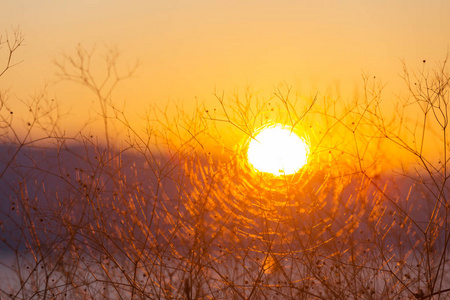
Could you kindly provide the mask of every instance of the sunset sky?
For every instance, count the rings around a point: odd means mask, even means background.
[[[120,49],[122,62],[133,64],[137,59],[141,63],[134,77],[120,86],[115,97],[126,102],[129,113],[138,115],[143,109],[153,104],[163,105],[171,101],[192,105],[195,101],[214,103],[213,90],[231,94],[248,87],[269,96],[277,86],[289,85],[298,95],[309,96],[317,92],[347,99],[353,97],[356,88],[361,86],[361,73],[377,76],[386,85],[389,93],[397,93],[401,82],[402,58],[413,68],[417,68],[425,58],[432,67],[444,59],[450,44],[450,1],[438,0],[316,1],[289,0],[277,1],[207,0],[176,1],[70,0],[16,0],[2,2],[0,24],[3,34],[12,27],[19,27],[25,36],[25,45],[17,53],[14,59],[24,61],[8,72],[0,81],[0,89],[11,89],[10,101],[27,98],[47,84],[50,97],[57,97],[68,111],[79,120],[86,108],[93,106],[90,94],[80,86],[57,81],[54,61],[60,59],[62,54],[72,54],[78,43],[89,49],[95,45],[101,55],[105,45],[116,46]]]

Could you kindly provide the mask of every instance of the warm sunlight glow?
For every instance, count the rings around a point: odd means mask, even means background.
[[[264,128],[249,143],[247,157],[249,162],[257,171],[269,173],[276,175],[287,175],[295,173],[307,163],[308,147],[305,141],[298,136],[290,127],[279,125],[270,127]]]

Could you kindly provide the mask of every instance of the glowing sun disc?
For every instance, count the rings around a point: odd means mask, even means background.
[[[284,127],[280,125],[276,125],[262,130],[250,141],[248,148],[247,155],[248,162],[258,171],[277,175],[275,176],[294,174],[307,163],[308,147],[305,141],[288,127]]]

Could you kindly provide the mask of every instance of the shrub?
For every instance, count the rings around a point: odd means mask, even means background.
[[[156,109],[148,115],[145,131],[132,127],[126,115],[112,100],[114,88],[125,77],[113,71],[117,55],[106,56],[107,79],[96,78],[86,62],[95,54],[78,47],[74,56],[66,56],[57,65],[63,77],[90,89],[98,99],[105,136],[104,143],[82,132],[74,137],[65,137],[59,127],[55,106],[44,94],[28,103],[31,114],[24,137],[18,133],[16,121],[3,93],[0,104],[2,151],[0,164],[1,216],[1,264],[7,275],[0,286],[1,297],[14,299],[51,298],[72,299],[361,299],[446,298],[450,289],[448,247],[450,239],[448,194],[448,100],[449,79],[445,64],[434,72],[424,67],[415,74],[404,68],[404,78],[411,97],[390,116],[383,108],[382,86],[364,76],[364,98],[342,105],[319,94],[309,100],[293,99],[290,89],[277,90],[273,99],[259,99],[250,91],[230,98],[217,94],[217,108],[198,107],[191,115],[180,109],[174,117]],[[255,173],[245,161],[246,142],[267,120],[287,124],[304,132],[311,144],[309,163],[297,175],[278,177]],[[384,166],[407,156],[415,159],[409,170],[399,164],[391,173]],[[126,133],[122,144],[115,142],[110,122]],[[16,43],[6,40],[10,50],[7,67],[22,38],[16,33]],[[419,108],[420,117],[407,119],[411,105]],[[105,91],[99,82],[111,82]],[[33,131],[40,131],[39,138],[33,138]],[[426,149],[431,142],[439,149]]]

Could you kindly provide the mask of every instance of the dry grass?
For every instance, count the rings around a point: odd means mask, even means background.
[[[158,110],[148,117],[148,127],[144,131],[132,128],[125,114],[112,100],[113,88],[133,70],[123,76],[115,71],[115,55],[106,56],[107,78],[95,78],[87,62],[94,53],[78,48],[74,56],[68,56],[57,64],[63,78],[75,81],[92,90],[98,99],[105,132],[105,145],[83,132],[73,137],[65,137],[59,127],[57,104],[46,100],[45,94],[30,101],[25,136],[16,132],[21,123],[9,109],[7,94],[0,94],[1,159],[0,164],[1,204],[1,264],[8,276],[0,282],[0,298],[8,299],[448,299],[450,290],[449,255],[450,230],[449,211],[449,154],[448,129],[449,77],[445,67],[427,71],[426,66],[414,74],[405,69],[404,77],[411,97],[390,116],[382,110],[383,88],[365,76],[363,97],[344,106],[318,95],[306,101],[294,99],[289,90],[277,91],[273,99],[258,99],[250,92],[230,98],[217,94],[217,109],[199,107],[192,115],[181,109],[174,118]],[[255,174],[245,162],[245,142],[232,141],[236,135],[247,139],[268,120],[288,124],[305,132],[312,144],[309,163],[298,175],[282,177]],[[396,158],[389,152],[414,158],[411,169],[397,169],[397,174],[384,172],[382,166]],[[9,50],[7,69],[21,38],[16,31],[15,42],[7,39]],[[127,135],[121,147],[117,146],[112,128],[119,128]],[[411,105],[419,108],[420,118],[406,118]],[[427,152],[426,144],[435,143],[437,151]],[[389,149],[388,156],[378,149]]]

